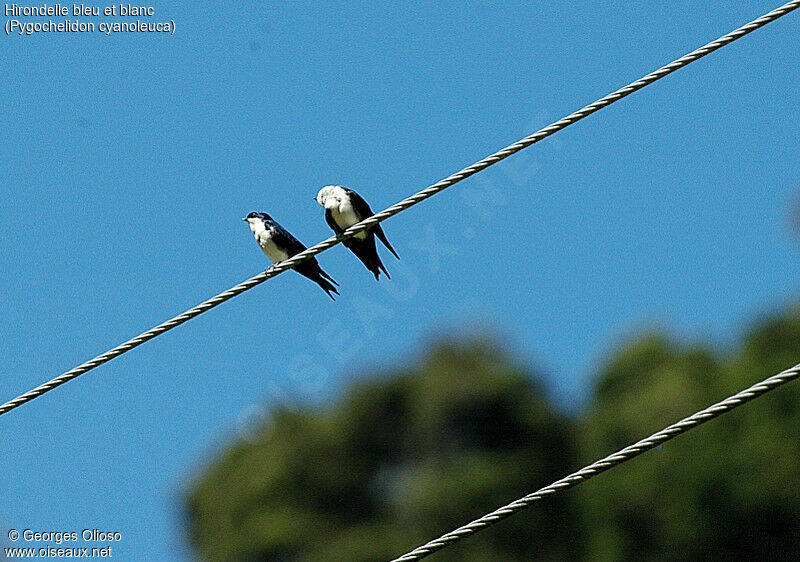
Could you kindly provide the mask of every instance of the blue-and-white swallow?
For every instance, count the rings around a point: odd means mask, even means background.
[[[242,220],[248,222],[255,239],[263,251],[273,263],[277,263],[308,249],[298,240],[290,233],[265,213],[257,212],[251,212]],[[339,284],[321,268],[315,257],[309,259],[294,266],[294,270],[318,284],[328,295],[331,299],[335,300],[333,294],[339,294],[336,288]]]
[[[341,186],[332,185],[321,188],[315,199],[325,210],[325,217],[326,221],[336,234],[340,235],[348,228],[358,223],[374,214],[367,202],[356,192]],[[389,242],[379,223],[378,224],[342,242],[347,248],[351,250],[373,275],[378,281],[381,270],[390,279],[389,275],[377,252],[375,235],[398,260],[400,258]]]

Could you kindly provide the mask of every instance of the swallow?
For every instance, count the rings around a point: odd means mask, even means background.
[[[327,223],[337,235],[341,235],[345,230],[374,214],[368,203],[356,192],[341,186],[331,185],[322,188],[315,198],[319,205],[325,208],[325,218]],[[359,233],[343,242],[378,280],[380,272],[384,273],[387,278],[391,279],[378,254],[375,240],[376,236],[398,260],[399,256],[389,242],[379,223]]]
[[[305,245],[298,240],[290,233],[265,213],[257,212],[252,212],[242,219],[248,223],[256,241],[273,264],[283,261],[307,249]],[[328,295],[331,299],[335,300],[333,294],[339,294],[336,288],[339,284],[321,268],[316,258],[313,257],[292,267],[297,272],[318,284]]]

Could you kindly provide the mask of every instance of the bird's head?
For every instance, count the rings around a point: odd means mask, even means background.
[[[318,204],[327,209],[333,209],[338,207],[341,201],[346,195],[343,188],[340,186],[334,185],[330,185],[322,188],[318,193],[316,197],[316,200]]]
[[[247,222],[252,225],[259,222],[268,224],[273,222],[271,217],[267,214],[262,212],[251,212],[245,217],[241,219]]]

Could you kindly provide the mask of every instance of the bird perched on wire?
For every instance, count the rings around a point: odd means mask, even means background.
[[[251,212],[242,220],[248,222],[255,239],[263,251],[273,263],[277,263],[308,249],[298,240],[290,233],[265,213],[259,212]],[[316,258],[313,257],[294,266],[294,270],[318,284],[328,295],[331,299],[335,300],[333,294],[339,294],[336,288],[339,284],[321,268]]]
[[[316,196],[316,200],[325,210],[325,217],[326,221],[336,234],[340,235],[348,228],[358,223],[374,214],[367,202],[355,191],[336,185],[330,185],[322,188]],[[389,242],[379,223],[342,242],[347,248],[351,250],[373,275],[378,281],[381,270],[387,278],[391,279],[378,254],[375,240],[376,236],[397,259],[400,258]]]

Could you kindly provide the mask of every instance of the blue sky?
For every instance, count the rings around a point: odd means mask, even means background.
[[[490,331],[499,335],[522,360],[539,370],[562,405],[577,409],[588,390],[590,376],[615,345],[644,328],[665,328],[677,337],[732,344],[748,322],[797,298],[798,246],[789,221],[800,185],[797,106],[800,99],[800,14],[792,14],[385,223],[385,229],[402,260],[383,254],[394,280],[377,282],[341,246],[320,256],[321,265],[341,284],[341,298],[333,304],[318,287],[290,271],[0,419],[0,546],[8,529],[119,531],[124,537],[114,552],[122,559],[189,559],[180,507],[183,489],[220,447],[241,436],[277,402],[330,401],[348,378],[411,359],[436,334]],[[321,186],[337,182],[360,191],[376,209],[383,208],[779,5],[772,1],[623,3],[590,1],[477,5],[316,4],[314,8],[255,2],[204,4],[158,2],[153,21],[175,20],[175,35],[44,34],[0,39],[0,207],[0,402],[11,398],[263,269],[267,263],[240,217],[252,210],[267,211],[309,245],[330,235],[313,197]]]

